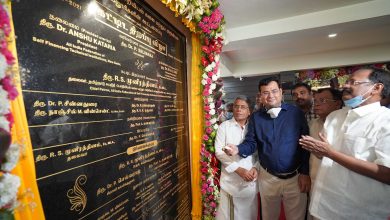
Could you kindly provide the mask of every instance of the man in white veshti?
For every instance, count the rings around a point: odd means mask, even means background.
[[[337,90],[329,88],[320,89],[314,93],[313,107],[314,113],[319,117],[314,119],[309,122],[309,126],[310,136],[320,140],[319,133],[323,130],[323,126],[327,116],[332,112],[341,108],[342,104],[341,92]],[[310,170],[311,185],[311,189],[309,198],[311,197],[313,186],[315,182],[318,170],[321,163],[321,158],[319,158],[312,153],[309,160]],[[312,217],[309,213],[307,216],[307,220],[312,220]]]
[[[380,105],[381,95],[389,95],[390,81],[390,73],[386,71],[372,68],[363,68],[354,72],[344,86],[343,98],[345,105],[350,108],[343,108],[332,113],[328,116],[324,125],[323,133],[319,134],[321,140],[317,140],[308,136],[302,136],[300,143],[306,149],[324,157],[323,158],[314,187],[310,207],[310,212],[316,219],[330,219],[334,220],[341,219],[388,219],[390,213],[390,110]]]
[[[233,118],[222,123],[218,129],[215,145],[216,149],[216,156],[222,163],[220,183],[221,188],[220,199],[219,207],[218,205],[216,220],[229,220],[233,219],[238,220],[250,220],[257,219],[258,207],[257,193],[258,191],[257,180],[259,165],[256,163],[257,157],[256,155],[250,156],[246,158],[242,158],[238,155],[234,156],[229,156],[224,153],[223,148],[229,143],[238,145],[242,142],[247,131],[247,121],[251,112],[249,107],[251,106],[249,101],[245,96],[240,96],[235,99],[233,107]]]

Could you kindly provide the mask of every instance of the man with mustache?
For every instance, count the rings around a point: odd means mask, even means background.
[[[251,113],[251,102],[246,96],[237,96],[233,104],[233,118],[222,123],[218,129],[215,143],[216,153],[215,151],[216,156],[221,163],[221,170],[220,185],[221,189],[220,194],[220,202],[217,211],[216,220],[245,219],[257,219],[258,207],[257,195],[258,189],[257,181],[259,165],[257,161],[257,154],[255,155],[244,158],[237,156],[229,156],[224,153],[223,148],[229,143],[236,144],[240,144],[243,140],[247,131],[248,119]]]
[[[317,117],[316,113],[315,115],[312,108],[313,104],[313,97],[312,93],[311,88],[308,84],[299,82],[293,86],[292,93],[292,97],[297,107],[299,107],[305,114],[306,119],[309,123],[312,119],[318,118]]]
[[[261,95],[261,101],[264,107],[262,110],[254,112],[249,120],[248,127],[248,131],[243,142],[238,145],[228,142],[224,149],[225,153],[230,156],[238,155],[244,159],[258,151],[260,164],[259,183],[263,220],[273,220],[278,219],[281,207],[282,200],[287,220],[301,220],[305,219],[307,199],[307,193],[310,189],[311,184],[309,174],[309,152],[301,148],[299,144],[299,138],[303,135],[308,135],[308,126],[302,111],[295,106],[284,103],[282,103],[283,92],[278,78],[274,77],[269,77],[259,81],[259,91]]]
[[[380,104],[381,97],[389,95],[390,83],[390,72],[375,68],[367,67],[358,70],[351,74],[344,86],[343,96],[344,104],[348,107],[332,112],[326,119],[323,132],[319,134],[320,141],[304,134],[300,140],[302,147],[318,155],[323,157],[314,187],[310,207],[310,212],[316,219],[388,219],[390,213],[390,110]]]
[[[341,92],[335,89],[327,88],[322,88],[315,92],[314,96],[313,105],[314,114],[318,115],[318,118],[311,120],[309,124],[310,136],[319,139],[319,133],[322,129],[327,116],[332,112],[341,108],[342,106],[342,96]],[[321,163],[321,157],[318,157],[312,153],[310,156],[309,164],[310,166],[310,176],[312,185],[311,190],[315,182],[318,169]],[[307,220],[314,219],[308,213]],[[312,194],[312,192],[309,193]]]

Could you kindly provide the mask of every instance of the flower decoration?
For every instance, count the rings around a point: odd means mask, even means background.
[[[11,144],[11,129],[14,122],[12,114],[10,110],[10,101],[15,99],[17,97],[18,93],[13,83],[13,76],[11,67],[14,63],[15,59],[11,52],[8,49],[8,43],[7,38],[9,35],[11,30],[10,26],[9,13],[6,8],[5,1],[0,1],[0,104],[0,137],[1,135],[0,147],[0,219],[6,216],[9,216],[17,205],[17,194],[20,183],[19,177],[10,173],[11,171],[16,165],[19,159],[20,148],[18,144]]]
[[[330,85],[330,80],[337,78],[337,83],[338,81],[339,86],[343,86],[348,78],[349,74],[364,66],[361,65],[357,65],[355,66],[351,66],[336,68],[318,69],[312,70],[308,70],[300,71],[295,74],[296,79],[300,82],[304,82],[308,84],[312,87],[326,87]],[[381,63],[373,64],[369,65],[370,66],[378,68],[387,69],[388,66],[390,66],[390,63],[385,64]]]
[[[215,219],[217,206],[219,201],[219,166],[218,161],[215,155],[215,150],[214,143],[218,127],[217,120],[217,111],[222,103],[222,81],[219,68],[220,62],[220,54],[222,50],[224,38],[222,34],[224,27],[224,17],[219,8],[219,2],[216,0],[162,0],[162,2],[169,6],[174,11],[179,14],[188,21],[194,23],[197,32],[200,33],[201,43],[201,55],[200,59],[201,63],[200,67],[202,71],[202,93],[204,104],[204,134],[202,138],[203,142],[201,148],[201,169],[201,189],[203,206],[202,207],[202,219]]]

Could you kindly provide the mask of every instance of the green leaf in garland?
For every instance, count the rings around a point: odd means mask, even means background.
[[[7,211],[0,211],[0,219],[3,220],[14,220],[14,216],[11,212]]]
[[[213,9],[217,8],[220,4],[218,1],[213,1],[211,7]]]
[[[202,18],[200,14],[196,14],[194,17],[195,22],[198,23],[200,22]]]
[[[213,138],[212,140],[211,138],[207,140],[206,143],[208,146],[212,146],[213,144]]]
[[[208,9],[207,8],[204,12],[204,13],[206,16],[210,16],[211,15],[211,11]]]

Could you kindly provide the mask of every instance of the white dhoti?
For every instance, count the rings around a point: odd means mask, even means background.
[[[233,197],[231,196],[223,190],[221,190],[220,195],[220,202],[217,210],[217,214],[216,219],[219,220],[256,220],[258,213],[258,202],[257,193],[255,193],[251,196],[247,197]]]

